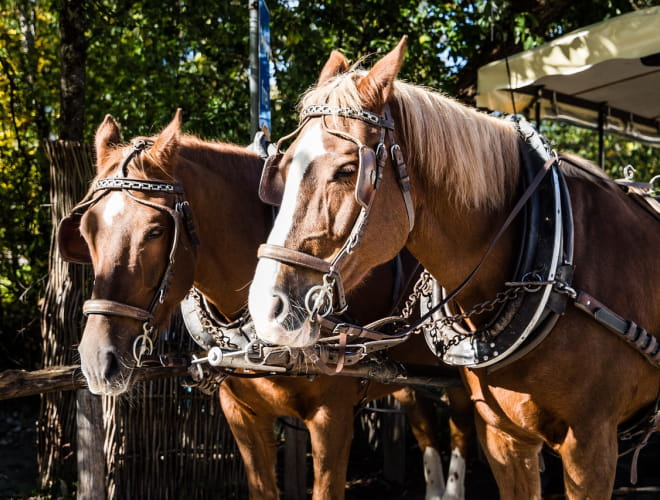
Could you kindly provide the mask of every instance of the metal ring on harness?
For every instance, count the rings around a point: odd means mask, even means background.
[[[151,355],[153,351],[153,342],[150,337],[153,330],[153,328],[147,321],[143,325],[143,333],[134,340],[133,347],[133,354],[137,367],[141,367],[142,363],[141,359],[143,355]]]
[[[317,285],[309,289],[304,299],[305,307],[312,321],[316,316],[325,317],[329,315],[333,310],[333,294],[332,290],[334,286],[334,280],[330,281],[329,282],[327,274],[323,277],[324,283],[323,285]]]

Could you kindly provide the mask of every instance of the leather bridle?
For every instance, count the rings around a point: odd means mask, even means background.
[[[87,210],[112,191],[120,191],[136,202],[167,214],[172,218],[174,225],[174,233],[168,256],[168,261],[157,288],[147,308],[143,309],[120,302],[106,299],[88,299],[83,306],[84,316],[95,314],[107,316],[115,316],[132,319],[142,323],[142,332],[133,343],[133,354],[137,367],[141,366],[141,357],[152,353],[155,312],[158,306],[164,302],[174,270],[175,258],[178,249],[183,226],[195,253],[199,244],[194,226],[191,207],[185,199],[183,187],[179,183],[127,178],[128,166],[131,161],[152,146],[153,141],[141,140],[135,142],[119,167],[115,176],[100,179],[95,182],[93,189],[84,200],[73,209],[71,213],[61,221],[58,230],[58,242],[61,254],[64,260],[81,263],[92,263],[89,259],[73,258],[67,248],[62,233],[71,235],[73,231],[79,231],[80,219]],[[171,195],[174,199],[172,207],[136,197],[131,191],[138,191],[143,193]]]
[[[394,137],[394,123],[390,116],[389,105],[385,106],[384,117],[366,110],[322,104],[308,106],[301,112],[301,123],[295,131],[279,140],[275,154],[270,156],[264,168],[260,188],[260,196],[265,203],[280,204],[284,184],[278,176],[278,162],[282,155],[280,147],[283,142],[297,135],[311,118],[319,117],[323,119],[323,128],[326,132],[356,144],[359,152],[359,166],[354,198],[361,208],[347,239],[331,262],[300,251],[270,244],[262,244],[258,251],[258,257],[270,259],[320,272],[323,276],[323,283],[310,288],[306,294],[304,304],[312,322],[317,316],[325,317],[332,313],[341,315],[347,308],[345,293],[340,271],[344,261],[360,243],[367,223],[377,188],[380,184],[387,159],[387,149],[385,145],[385,135],[389,139],[392,162],[407,211],[410,232],[414,225],[414,212],[407,169],[401,150]],[[325,120],[326,116],[340,116],[346,118],[360,120],[381,129],[381,135],[378,144],[372,149],[351,134],[328,127]]]

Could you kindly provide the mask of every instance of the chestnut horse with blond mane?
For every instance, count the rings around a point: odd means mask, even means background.
[[[249,282],[257,262],[256,251],[272,226],[272,209],[256,197],[263,159],[245,148],[224,143],[206,142],[181,133],[181,111],[157,137],[139,138],[122,145],[118,123],[108,114],[96,133],[97,176],[88,195],[58,227],[59,251],[66,260],[92,264],[95,276],[91,299],[83,307],[88,318],[79,348],[82,370],[91,391],[96,394],[119,395],[131,389],[135,364],[159,330],[166,327],[173,312],[193,285],[229,321],[244,312]],[[252,379],[229,377],[220,384],[220,402],[246,466],[250,499],[279,498],[276,474],[276,445],[272,426],[277,416],[295,416],[304,422],[310,433],[314,472],[313,499],[343,498],[356,405],[392,393],[407,411],[414,432],[424,456],[429,479],[428,498],[440,498],[444,489],[435,426],[435,413],[429,401],[419,397],[410,389],[347,377],[318,376],[314,377],[271,376]],[[394,277],[390,266],[384,266],[367,287],[369,299],[353,301],[358,319],[367,321],[390,311]],[[459,482],[454,477],[446,498],[462,498],[462,471]],[[454,427],[452,446],[464,450],[463,435]],[[461,389],[452,388],[456,401]]]
[[[319,317],[337,307],[339,289],[353,290],[372,269],[407,247],[426,269],[451,292],[446,299],[464,308],[449,321],[469,320],[462,333],[436,331],[430,345],[440,357],[452,352],[475,404],[478,435],[504,500],[541,498],[538,455],[544,442],[561,456],[567,498],[610,499],[617,461],[617,426],[648,410],[641,447],[658,425],[660,380],[658,342],[649,332],[660,333],[660,233],[656,217],[631,200],[608,178],[577,160],[561,161],[546,152],[538,172],[525,183],[522,157],[543,154],[530,152],[520,124],[478,112],[431,90],[395,79],[404,61],[406,37],[368,71],[350,67],[345,56],[334,50],[316,83],[301,99],[301,121],[290,146],[267,164],[261,188],[263,196],[281,201],[281,208],[267,243],[262,248],[248,302],[259,338],[271,343],[301,347],[317,341]],[[523,238],[552,264],[531,260],[536,269],[521,278],[516,275]],[[537,235],[527,238],[522,213],[537,196],[541,215]],[[526,325],[512,326],[532,300],[536,301]],[[446,324],[428,317],[433,330],[441,330]]]

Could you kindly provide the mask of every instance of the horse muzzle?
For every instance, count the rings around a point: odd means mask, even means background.
[[[124,349],[110,339],[115,338],[131,338],[132,333],[124,332],[120,335],[113,335],[106,318],[98,316],[89,319],[84,331],[82,339],[78,349],[80,355],[81,367],[82,372],[87,382],[89,390],[94,394],[115,396],[126,392],[132,387],[132,377],[135,365],[129,348]]]
[[[283,345],[291,347],[303,347],[314,344],[318,339],[320,332],[319,323],[313,320],[314,316],[310,316],[301,298],[299,302],[291,289],[291,295],[284,292],[280,287],[273,284],[273,266],[280,266],[275,262],[262,260],[258,264],[254,279],[250,288],[249,301],[250,314],[254,323],[257,335],[261,340],[270,344]]]

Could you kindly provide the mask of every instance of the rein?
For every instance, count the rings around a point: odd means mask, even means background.
[[[94,314],[108,316],[116,316],[132,319],[142,323],[142,333],[134,340],[132,352],[138,368],[142,365],[142,357],[151,355],[153,351],[153,339],[155,312],[160,304],[164,302],[168,290],[171,277],[174,271],[175,257],[184,227],[195,253],[199,243],[194,226],[191,207],[184,197],[183,187],[178,183],[127,178],[129,163],[153,145],[152,141],[142,140],[136,141],[118,168],[115,176],[97,180],[87,199],[75,207],[68,219],[79,218],[91,207],[112,191],[119,191],[138,203],[168,214],[174,222],[174,232],[166,266],[158,286],[147,308],[143,309],[120,302],[106,299],[93,299],[85,301],[83,305],[83,315],[88,316]],[[174,198],[173,207],[153,202],[136,197],[131,191],[172,195]],[[94,198],[94,193],[101,193]]]

